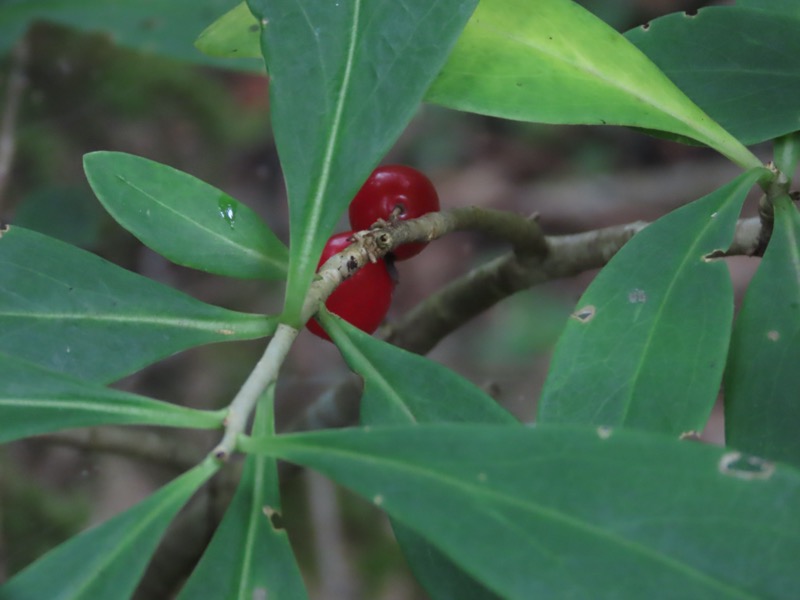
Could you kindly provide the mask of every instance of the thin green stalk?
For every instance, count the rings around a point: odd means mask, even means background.
[[[221,441],[211,453],[219,460],[226,460],[235,449],[238,436],[244,432],[251,414],[259,398],[268,387],[275,384],[279,370],[285,359],[298,333],[297,329],[284,324],[280,324],[262,356],[229,406],[225,422],[225,432]]]

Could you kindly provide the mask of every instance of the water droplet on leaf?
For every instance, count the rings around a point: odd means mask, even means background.
[[[231,229],[234,229],[235,225],[236,211],[237,207],[234,201],[229,198],[220,198],[218,203],[219,211],[219,215],[227,222]]]

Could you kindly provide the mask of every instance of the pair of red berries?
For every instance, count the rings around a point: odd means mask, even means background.
[[[439,210],[439,199],[435,187],[425,175],[413,168],[400,165],[389,165],[376,168],[350,203],[349,218],[353,230],[333,235],[326,244],[318,264],[318,268],[331,257],[343,250],[352,243],[351,237],[355,231],[366,230],[380,220],[387,221],[414,219]],[[373,333],[387,315],[395,283],[383,258],[374,263],[368,263],[348,279],[341,283],[325,303],[327,309],[363,331]],[[411,243],[396,248],[393,253],[393,260],[407,260],[424,250],[426,243]],[[324,339],[330,339],[313,318],[306,326],[312,333]]]

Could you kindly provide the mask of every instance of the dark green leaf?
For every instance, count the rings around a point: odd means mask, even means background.
[[[786,178],[791,181],[800,162],[800,131],[776,138],[774,141],[774,164]]]
[[[289,253],[284,245],[252,210],[221,191],[187,174],[151,160],[119,152],[94,152],[84,156],[84,167],[89,181],[98,198],[114,219],[149,247],[178,264],[217,274],[245,278],[285,279]]]
[[[397,425],[413,423],[462,422],[508,424],[517,421],[490,397],[470,382],[435,362],[408,352],[367,335],[323,309],[322,322],[351,368],[364,378],[365,388],[361,403],[361,421],[366,425]],[[402,524],[393,521],[393,528],[399,544],[414,574],[432,598],[472,600],[497,597],[457,567],[436,549]]]
[[[513,119],[538,122],[623,125],[667,131],[692,138],[710,146],[744,167],[757,167],[761,162],[698,108],[646,57],[612,28],[571,0],[482,0],[440,75],[429,91],[426,100],[453,108]]]
[[[324,325],[352,370],[364,378],[365,388],[361,403],[361,419],[371,425],[401,424],[420,422],[472,422],[517,423],[513,416],[500,406],[489,396],[472,383],[443,366],[421,356],[408,352],[364,333],[326,311],[320,315]]]
[[[800,92],[800,70],[796,58],[800,53],[800,8],[790,14],[727,6],[706,8],[691,16],[681,13],[666,16],[626,33],[627,38],[638,47],[699,106],[743,143],[752,144],[800,129],[800,105],[796,100]]]
[[[245,446],[321,471],[371,501],[443,550],[454,562],[504,598],[526,600],[533,598],[654,599],[695,598],[795,598],[800,581],[797,559],[800,552],[800,472],[719,448],[636,431],[545,426],[532,428],[489,425],[439,424],[380,429],[331,431],[246,441]]]
[[[727,443],[736,448],[775,460],[787,461],[800,466],[800,403],[797,398],[800,387],[800,370],[797,365],[800,354],[800,215],[788,197],[784,196],[775,203],[775,221],[773,234],[760,265],[749,286],[735,324],[725,378],[725,418]]]
[[[189,498],[218,468],[218,462],[208,459],[129,510],[94,528],[90,529],[59,546],[19,573],[0,589],[0,597],[4,600],[77,600],[123,599],[131,597],[141,575],[166,528],[179,510]]]
[[[391,519],[392,528],[398,544],[417,582],[424,588],[431,600],[499,600],[499,596],[458,566],[444,553],[411,528],[396,519]]]
[[[736,5],[740,7],[764,11],[773,12],[779,14],[795,17],[800,17],[800,4],[795,0],[736,0]]]
[[[714,251],[727,249],[733,238],[736,221],[746,194],[764,170],[758,169],[740,175],[737,179],[709,195],[662,218],[635,236],[603,269],[580,300],[559,341],[539,405],[539,422],[578,423],[616,426],[623,425],[674,434],[703,429],[718,394],[727,351],[733,314],[733,289],[725,262],[708,258]]]
[[[215,342],[249,339],[270,335],[276,324],[272,318],[235,312],[203,303],[177,291],[125,270],[94,255],[56,240],[12,225],[0,233],[0,351],[38,364],[46,368],[101,382],[112,381],[176,352],[195,346]]]
[[[435,77],[478,0],[348,0],[302,3],[295,0],[248,0],[250,8],[262,24],[262,46],[270,77],[271,118],[290,201],[291,255],[285,318],[298,321],[302,305],[324,244],[348,203],[415,113],[426,89]]]
[[[191,409],[107,388],[70,377],[0,353],[0,444],[32,435],[70,428],[107,424],[145,424],[163,426],[203,428],[220,428],[225,414]]]
[[[247,457],[242,478],[232,501],[214,536],[189,580],[179,595],[178,600],[213,599],[250,600],[261,598],[272,600],[301,600],[308,597],[285,531],[276,528],[272,522],[273,515],[279,515],[281,509],[276,460],[271,457],[255,455]],[[270,402],[261,404],[257,409],[253,434],[262,436],[274,435],[272,396]]]
[[[260,63],[263,61],[260,46],[260,28],[257,21],[247,6],[246,2],[242,2],[207,27],[201,34],[195,44],[200,50],[210,56],[234,58],[258,58]]]
[[[90,32],[102,32],[110,35],[119,45],[203,64],[209,64],[232,68],[263,69],[263,61],[249,60],[236,61],[211,58],[196,49],[193,44],[198,35],[214,20],[236,4],[236,0],[130,0],[4,0],[0,5],[0,53],[6,52],[25,31],[32,21],[43,20],[60,23]]]

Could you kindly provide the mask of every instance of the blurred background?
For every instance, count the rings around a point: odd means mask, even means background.
[[[42,13],[13,36],[3,22],[4,1],[0,4],[0,50],[0,220],[46,233],[96,253],[113,262],[214,304],[249,312],[279,312],[283,293],[282,285],[225,279],[177,266],[149,250],[109,218],[90,190],[82,173],[82,155],[95,149],[124,151],[160,161],[206,181],[252,207],[288,243],[287,208],[279,161],[270,133],[267,78],[183,60],[179,51],[164,56],[155,45],[115,42],[118,34],[99,25],[82,32]],[[478,204],[528,215],[536,212],[547,235],[558,235],[657,217],[686,202],[701,197],[736,175],[738,170],[709,150],[662,141],[623,128],[546,126],[505,121],[425,105],[383,162],[410,164],[426,172],[436,185],[444,207]],[[11,444],[0,449],[0,582],[60,541],[137,503],[213,446],[217,434],[168,432],[177,458],[169,464],[93,449],[88,436],[79,445],[48,437]],[[372,506],[314,476],[288,470],[284,479],[284,519],[314,598],[424,599],[393,543],[390,525]],[[429,355],[484,388],[524,421],[532,420],[554,342],[594,271],[570,279],[548,283],[507,299],[443,340]],[[120,388],[181,404],[213,409],[227,404],[263,349],[263,341],[196,348],[164,361],[118,383]],[[388,321],[396,319],[447,282],[508,249],[497,241],[460,232],[433,243],[416,259],[399,264],[400,280]],[[332,345],[303,331],[284,368],[277,399],[279,429],[289,427],[310,406],[349,376],[346,366]],[[168,598],[211,532],[231,488],[231,478],[221,477],[200,494],[177,525],[181,542],[161,550],[137,597]],[[667,12],[695,10],[709,2],[666,0],[586,0],[585,5],[621,32]],[[207,1],[186,36],[190,39],[237,2]],[[758,260],[738,257],[728,261],[740,295]],[[158,40],[160,17],[156,14],[134,25]],[[715,418],[704,435],[710,441],[721,442],[721,427]],[[162,436],[140,428],[141,442],[158,445]],[[746,212],[756,214],[752,198]],[[766,157],[767,147],[754,150]]]

